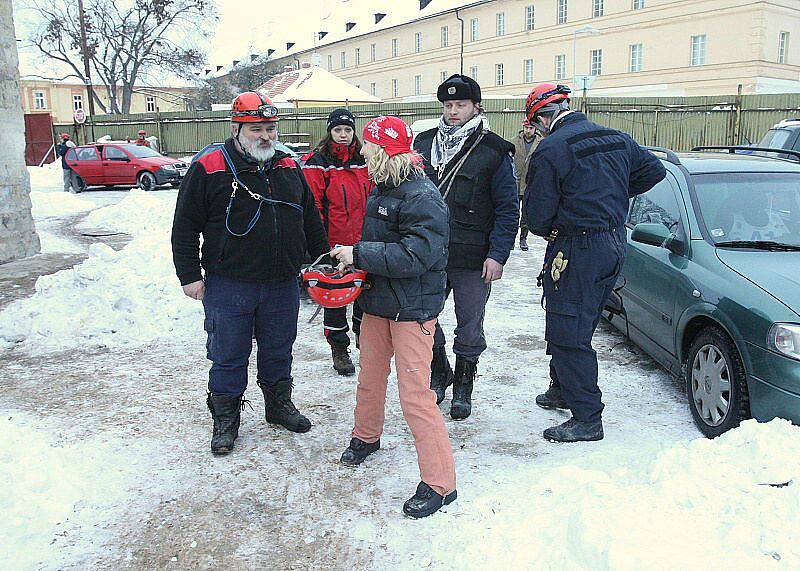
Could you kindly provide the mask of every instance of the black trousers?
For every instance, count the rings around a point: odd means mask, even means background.
[[[325,336],[329,344],[333,346],[348,347],[350,343],[350,339],[348,333],[350,330],[347,319],[347,306],[340,308],[325,308],[323,319]],[[357,303],[353,303],[352,330],[358,339],[360,332],[360,327],[363,313]]]

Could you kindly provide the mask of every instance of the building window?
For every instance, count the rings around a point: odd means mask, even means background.
[[[329,71],[333,70],[333,57],[330,53],[328,56],[327,54],[327,67]]]
[[[505,23],[505,13],[496,13],[496,36],[504,36],[506,32],[505,31],[506,28]]]
[[[370,60],[371,62],[375,62],[377,58],[376,55],[376,45],[377,44],[373,43],[370,46]]]
[[[630,61],[629,72],[638,72],[642,71],[643,55],[643,48],[642,44],[635,44],[630,46]]]
[[[778,57],[778,63],[785,64],[789,38],[789,32],[782,31],[784,32],[780,32],[779,38]]]
[[[495,86],[504,86],[504,64],[500,63],[495,65]]]
[[[75,111],[79,110],[83,110],[83,99],[81,94],[74,94],[73,97],[73,110]]]
[[[370,83],[370,91],[371,95],[376,96],[376,83],[372,82],[374,83]]]
[[[644,9],[645,5],[645,0],[632,0],[632,6],[633,10],[637,10]]]
[[[449,76],[448,77],[447,71],[441,71],[440,76],[440,83],[444,83]]]
[[[155,97],[153,96],[146,96],[146,111],[149,112],[154,112],[158,109],[156,109],[156,104]]]
[[[415,39],[414,45],[415,47],[415,52],[418,53],[422,51],[422,34],[421,32],[417,32],[414,37]]]
[[[391,89],[392,97],[397,97],[398,95],[398,83],[397,79],[392,79],[391,82]]]
[[[449,28],[448,26],[444,26],[442,27],[441,28],[441,47],[448,47],[449,43]]]
[[[558,0],[557,11],[557,24],[563,24],[567,23],[568,9],[567,0]]]
[[[706,35],[691,36],[691,66],[697,66],[704,65],[706,60]]]
[[[523,73],[524,83],[532,83],[534,76],[534,59],[524,59]]]
[[[478,67],[476,66],[471,66],[470,69],[470,74],[469,74],[472,79],[476,81],[478,80]]]
[[[395,38],[391,40],[391,51],[392,57],[398,57],[399,50],[398,47],[398,40],[399,39]]]
[[[478,41],[479,37],[478,19],[473,17],[470,21],[470,41]]]
[[[342,69],[346,68],[346,53],[347,52],[344,51],[340,52],[340,66]]]
[[[535,9],[533,5],[527,5],[525,11],[525,30],[530,31],[534,30],[535,26]]]
[[[34,101],[34,109],[45,109],[47,108],[46,104],[45,93],[42,91],[33,91]]]
[[[592,17],[596,18],[598,17],[602,17],[604,13],[604,0],[592,0]]]
[[[420,75],[415,75],[414,78],[414,87],[415,95],[421,95],[422,93],[422,76]]]
[[[360,48],[355,48],[355,64],[356,66],[360,65],[361,61],[360,54]]]
[[[561,80],[565,79],[566,75],[566,55],[563,54],[555,56],[555,80]]]
[[[593,76],[598,76],[602,74],[602,67],[603,53],[601,48],[597,50],[591,50],[591,57],[590,74]]]

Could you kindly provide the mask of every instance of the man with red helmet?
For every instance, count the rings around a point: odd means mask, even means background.
[[[137,132],[137,138],[135,142],[136,146],[142,146],[151,147],[150,142],[146,138],[146,131],[142,129]]]
[[[628,134],[591,123],[584,114],[570,110],[568,86],[545,83],[534,87],[526,102],[526,118],[547,133],[532,156],[527,175],[523,209],[531,233],[544,237],[549,241],[541,277],[546,303],[546,331],[547,353],[551,355],[549,390],[536,397],[536,403],[543,408],[571,409],[572,418],[560,425],[544,430],[547,440],[567,442],[600,440],[604,437],[602,421],[602,395],[597,383],[597,358],[590,342],[606,302],[623,267],[626,250],[625,221],[631,197],[646,192],[666,176],[665,168],[655,156],[641,147]]]
[[[515,148],[514,161],[517,178],[517,185],[520,203],[521,206],[526,186],[525,183],[530,158],[541,140],[541,132],[526,119],[522,122],[522,128],[514,141]],[[527,242],[528,229],[525,220],[525,216],[522,216],[520,222],[520,231],[519,246],[520,250],[525,251],[529,250]]]
[[[62,133],[60,136],[61,140],[56,147],[56,153],[61,159],[62,173],[65,192],[69,192],[80,193],[80,188],[79,177],[71,168],[67,162],[66,155],[70,149],[77,147],[71,139],[69,133]]]
[[[311,192],[296,161],[276,148],[278,111],[268,98],[256,92],[244,92],[233,101],[231,117],[231,136],[222,146],[195,161],[184,178],[179,190],[172,231],[173,260],[185,295],[204,302],[208,358],[213,362],[209,375],[207,402],[214,424],[211,448],[216,455],[230,452],[237,437],[253,334],[257,344],[257,379],[264,396],[266,420],[298,433],[310,430],[311,422],[297,410],[292,400],[292,347],[296,337],[299,302],[297,275],[307,249],[315,258],[329,252],[326,234]]]

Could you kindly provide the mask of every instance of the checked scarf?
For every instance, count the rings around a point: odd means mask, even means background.
[[[486,125],[484,116],[477,115],[462,126],[455,126],[447,125],[443,117],[441,117],[439,122],[438,131],[433,142],[431,153],[431,163],[434,168],[438,170],[440,176],[451,159],[459,153],[463,146],[465,141],[476,131],[484,128],[488,129],[488,125]]]

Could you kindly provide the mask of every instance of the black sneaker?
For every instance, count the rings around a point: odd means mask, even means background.
[[[367,456],[377,451],[380,447],[380,439],[373,443],[367,443],[357,438],[352,438],[348,447],[342,454],[340,461],[344,465],[353,467],[359,465],[365,460]]]
[[[575,418],[571,418],[560,425],[546,429],[543,434],[548,441],[563,442],[596,441],[602,440],[604,436],[602,421],[588,422],[579,421]]]
[[[412,518],[417,519],[430,516],[444,506],[448,505],[457,499],[457,492],[455,490],[446,496],[440,495],[424,482],[420,482],[414,495],[404,503],[403,510],[404,514]]]

